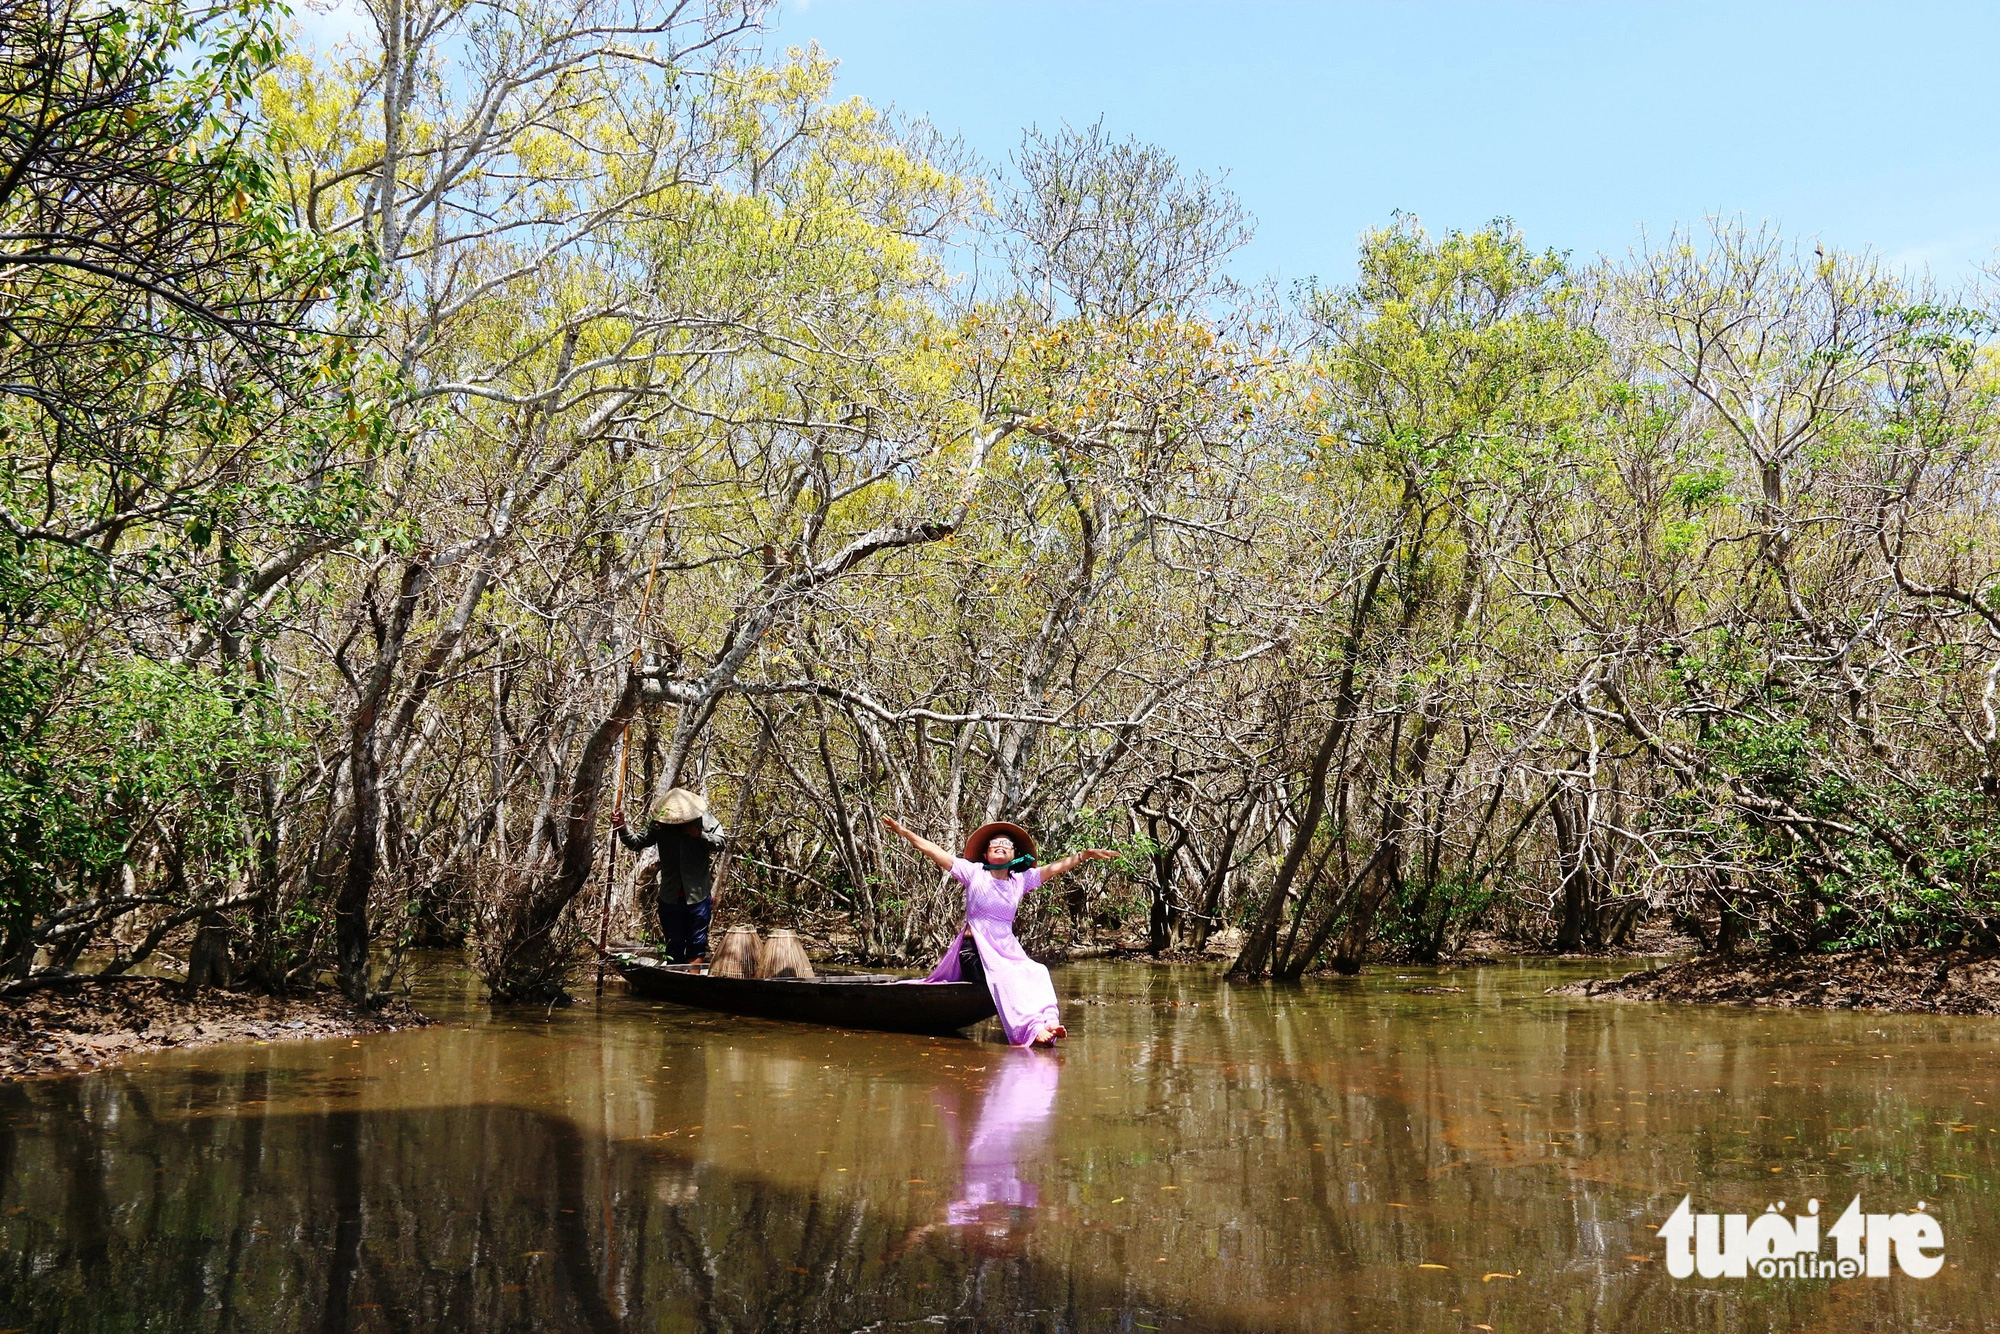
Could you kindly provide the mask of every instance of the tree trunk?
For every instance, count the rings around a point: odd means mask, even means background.
[[[1379,908],[1400,886],[1402,858],[1400,826],[1380,846],[1382,855],[1374,861],[1372,874],[1363,884],[1348,915],[1332,960],[1335,973],[1352,976],[1361,970],[1372,931],[1374,919]],[[1300,971],[1311,962],[1311,952],[1299,959]]]
[[[1733,955],[1737,948],[1749,937],[1751,921],[1738,907],[1726,876],[1717,876],[1713,891],[1719,909],[1719,921],[1715,947],[1717,952],[1725,956]]]
[[[1187,947],[1198,952],[1204,949],[1224,902],[1239,842],[1250,822],[1261,799],[1261,791],[1253,784],[1247,787],[1241,804],[1232,810],[1220,848],[1212,863],[1206,867],[1197,911],[1183,917],[1183,940]]]
[[[222,988],[231,986],[234,979],[230,951],[230,935],[227,924],[221,913],[212,910],[203,913],[197,920],[197,927],[188,962],[186,984],[189,990],[212,986]]]
[[[1579,831],[1575,812],[1571,808],[1571,793],[1566,791],[1550,804],[1549,809],[1558,859],[1561,913],[1556,945],[1557,953],[1570,953],[1580,949],[1584,940],[1587,903],[1587,859],[1584,841],[1586,831]]]
[[[477,961],[496,1002],[553,1003],[567,999],[564,989],[570,958],[570,943],[557,938],[562,914],[585,888],[595,862],[598,807],[609,761],[640,701],[642,678],[629,671],[610,715],[594,729],[585,744],[570,785],[555,847],[537,869],[521,872],[503,885],[483,912]]]
[[[1429,759],[1442,719],[1441,705],[1435,699],[1424,704],[1419,728],[1389,796],[1373,877],[1364,881],[1351,909],[1333,960],[1334,971],[1348,976],[1360,971],[1376,916],[1382,904],[1399,891],[1403,883],[1404,841],[1409,829],[1412,807],[1411,794],[1425,781]],[[1310,955],[1298,961],[1300,971],[1310,963]]]
[[[368,907],[377,869],[381,801],[376,736],[381,706],[394,673],[427,569],[427,561],[420,557],[406,563],[395,604],[379,645],[376,663],[365,680],[349,731],[352,815],[346,868],[334,901],[335,950],[338,983],[343,993],[356,1004],[369,1003],[368,954],[371,936]]]
[[[1326,775],[1360,703],[1353,692],[1361,640],[1400,534],[1391,534],[1356,599],[1349,627],[1343,643],[1342,664],[1334,717],[1325,730],[1310,773],[1307,806],[1246,944],[1228,972],[1232,976],[1260,976],[1266,971],[1276,942],[1287,896],[1313,842],[1326,807]]]

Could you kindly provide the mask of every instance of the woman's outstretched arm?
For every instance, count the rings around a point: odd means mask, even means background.
[[[955,860],[947,851],[906,827],[893,817],[884,816],[882,821],[885,827],[907,841],[943,870],[951,871]]]
[[[1115,852],[1103,849],[1087,849],[1065,856],[1042,868],[1041,883],[1045,885],[1058,876],[1073,869],[1084,862],[1102,860],[1113,860],[1118,856]]]

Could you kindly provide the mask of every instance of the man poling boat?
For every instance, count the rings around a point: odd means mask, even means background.
[[[622,809],[614,809],[613,827],[621,843],[636,853],[652,846],[657,852],[657,863],[645,872],[648,878],[658,877],[658,915],[666,954],[671,963],[691,963],[707,955],[713,881],[710,865],[715,852],[725,844],[726,834],[701,795],[679,787],[668,791],[642,833],[627,832]]]
[[[931,983],[982,981],[990,992],[1009,1043],[1020,1045],[1052,1044],[1067,1035],[1058,1015],[1057,999],[1047,968],[1028,957],[1013,932],[1013,922],[1021,900],[1029,893],[1087,861],[1115,859],[1115,852],[1093,848],[1067,855],[1045,867],[1036,866],[1036,841],[1024,828],[1009,822],[988,822],[967,838],[962,856],[956,857],[890,817],[883,817],[884,825],[958,880],[966,889],[966,923],[925,981]]]

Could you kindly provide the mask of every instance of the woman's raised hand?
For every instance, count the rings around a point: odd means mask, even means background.
[[[925,856],[942,869],[950,870],[954,864],[951,854],[928,840],[910,830],[893,817],[885,815],[881,818],[884,826],[907,841]]]
[[[1086,849],[1071,853],[1047,865],[1043,870],[1042,882],[1045,884],[1084,863],[1092,861],[1115,860],[1118,854],[1112,851],[1103,849]]]

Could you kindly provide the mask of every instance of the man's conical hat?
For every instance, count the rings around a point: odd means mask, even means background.
[[[663,824],[677,824],[699,821],[710,812],[706,798],[689,790],[677,787],[668,791],[660,803],[654,818]]]

